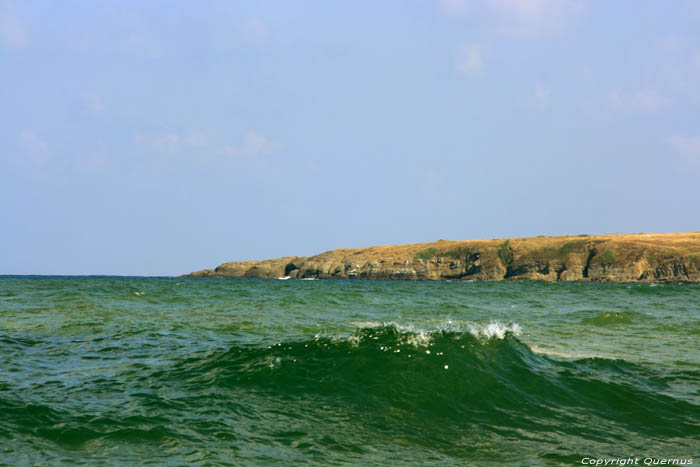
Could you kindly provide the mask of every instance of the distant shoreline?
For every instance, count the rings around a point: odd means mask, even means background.
[[[180,276],[184,278],[242,278],[405,280],[504,281],[527,280],[553,282],[639,282],[700,283],[700,232],[689,233],[588,235],[456,241],[441,240],[437,242],[334,250],[308,257],[288,257],[258,261],[227,262],[213,269],[207,269]]]

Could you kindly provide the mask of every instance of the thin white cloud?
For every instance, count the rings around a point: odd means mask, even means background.
[[[200,130],[191,130],[188,134],[185,140],[188,145],[196,147],[203,147],[207,145],[209,140],[209,136],[206,131]]]
[[[150,134],[137,133],[134,139],[136,144],[148,151],[154,151],[168,153],[175,153],[180,147],[180,136],[175,132],[167,132],[154,135]]]
[[[173,131],[160,133],[135,133],[134,142],[145,151],[170,154],[179,153],[185,154],[193,148],[218,147],[218,153],[233,158],[257,158],[261,155],[275,151],[280,147],[262,134],[252,130],[246,134],[240,144],[233,144],[217,145],[216,141],[211,142],[209,133],[203,130],[195,129],[186,132],[177,132]]]
[[[91,115],[96,116],[101,116],[104,112],[104,106],[101,97],[98,95],[93,93],[89,93],[85,95],[85,104],[88,111]]]
[[[550,101],[550,90],[546,87],[538,84],[535,89],[535,100],[538,106],[542,108],[546,107]]]
[[[157,136],[154,141],[154,145],[157,150],[164,152],[172,153],[176,151],[179,147],[180,138],[178,134],[173,132],[170,132]]]
[[[23,25],[13,13],[9,2],[0,3],[0,42],[5,46],[9,48],[18,48],[24,46],[27,40],[27,35]]]
[[[465,44],[460,48],[455,65],[456,71],[463,76],[471,76],[481,72],[483,69],[483,64],[480,45],[474,44]]]
[[[75,168],[82,172],[93,173],[105,171],[108,167],[108,158],[103,154],[98,152],[91,154],[76,161]]]
[[[443,0],[440,2],[440,6],[443,13],[449,16],[458,16],[463,14],[467,12],[469,4],[467,0]]]
[[[154,58],[160,57],[164,51],[165,44],[162,43],[162,39],[152,31],[152,25],[139,9],[119,7],[116,2],[113,6],[104,5],[118,31],[117,39],[122,52],[139,57]]]
[[[666,54],[672,54],[683,50],[683,43],[682,39],[678,36],[674,35],[668,35],[664,37],[655,41],[656,42],[655,46]]]
[[[669,99],[659,94],[654,91],[644,91],[637,93],[633,96],[633,100],[639,108],[648,111],[656,111],[664,107],[669,103]]]
[[[27,158],[33,163],[40,166],[45,165],[48,161],[48,145],[34,130],[24,130],[20,132],[19,137],[20,144]]]
[[[265,41],[268,34],[266,26],[261,22],[257,20],[250,20],[243,24],[242,29],[243,35],[248,42],[259,44]]]
[[[150,58],[158,58],[162,53],[162,47],[153,37],[145,33],[134,31],[129,34],[123,41],[123,46],[128,52],[138,56],[142,56]]]
[[[667,88],[675,92],[679,92],[696,100],[700,100],[700,50],[695,43],[683,37],[675,35],[669,35],[655,42],[655,48],[657,52],[654,67],[655,73],[665,84]]]
[[[488,5],[498,28],[503,32],[510,35],[525,36],[532,36],[547,35],[559,32],[566,28],[572,20],[582,11],[584,6],[583,2],[575,0],[489,0]]]
[[[321,168],[318,164],[311,160],[305,160],[304,165],[308,171],[312,173],[317,175],[321,173]]]
[[[700,161],[700,137],[689,137],[673,136],[668,139],[668,141],[676,150],[678,152],[689,159],[696,161]]]
[[[223,147],[221,152],[225,155],[231,157],[236,157],[255,158],[265,153],[275,150],[277,145],[271,142],[263,135],[255,131],[249,131],[246,135],[242,144],[238,146],[232,146],[228,145]]]
[[[627,94],[623,94],[616,92],[611,93],[609,97],[609,101],[613,108],[623,111],[632,112],[642,112],[647,113],[659,111],[670,103],[669,99],[653,90],[645,90]]]

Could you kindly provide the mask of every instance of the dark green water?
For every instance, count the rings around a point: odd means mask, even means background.
[[[581,465],[582,457],[692,458],[696,465],[700,454],[700,286],[668,285],[231,280],[196,280],[136,278],[60,278],[0,277],[0,465],[61,464],[285,465],[295,464]]]

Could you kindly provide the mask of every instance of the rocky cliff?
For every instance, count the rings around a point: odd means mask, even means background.
[[[412,280],[479,280],[492,281],[511,280],[621,282],[677,282],[700,283],[700,232],[688,233],[541,237],[462,241],[440,241],[429,243],[333,250],[309,257],[289,257],[260,261],[229,262],[212,269],[194,272],[183,277],[245,277],[306,279],[310,278],[327,279]]]

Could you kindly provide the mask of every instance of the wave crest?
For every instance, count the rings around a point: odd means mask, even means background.
[[[521,333],[521,326],[517,323],[504,324],[498,321],[492,321],[485,325],[470,325],[469,332],[475,337],[479,337],[489,339],[495,338],[503,340],[507,336],[505,335],[511,334],[516,337],[519,337]]]

